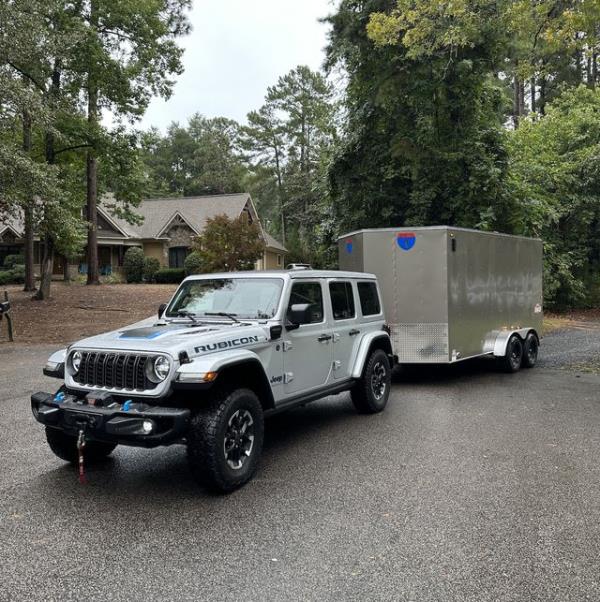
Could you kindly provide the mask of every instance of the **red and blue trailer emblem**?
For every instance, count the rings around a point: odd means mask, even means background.
[[[407,251],[411,250],[414,246],[416,241],[416,235],[412,232],[401,232],[396,234],[396,241],[398,245],[402,250]]]
[[[346,240],[345,244],[346,252],[349,254],[351,254],[353,250],[353,240],[350,238]]]

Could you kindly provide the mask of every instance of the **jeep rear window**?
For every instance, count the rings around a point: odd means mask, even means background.
[[[358,282],[358,290],[362,312],[363,316],[376,315],[381,313],[381,309],[377,289],[375,282]]]
[[[242,319],[269,319],[273,317],[277,310],[283,286],[283,280],[278,278],[220,278],[214,279],[191,280],[183,283],[176,293],[166,312],[166,316],[172,318],[181,317],[181,312],[187,312],[201,317],[206,314],[223,312],[228,313]]]

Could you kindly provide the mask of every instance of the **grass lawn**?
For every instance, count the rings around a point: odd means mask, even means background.
[[[43,302],[31,300],[32,294],[23,292],[21,285],[12,285],[0,288],[0,297],[4,298],[4,290],[7,290],[11,300],[15,343],[52,343],[61,344],[70,343],[85,337],[122,327],[148,317],[156,313],[159,305],[168,301],[176,289],[177,285],[152,285],[148,284],[132,285],[118,284],[91,286],[79,283],[52,282],[51,299]],[[1,321],[0,326],[0,344],[7,344],[7,334],[6,321]]]

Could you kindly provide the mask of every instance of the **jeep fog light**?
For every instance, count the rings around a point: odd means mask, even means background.
[[[154,427],[154,422],[151,420],[144,420],[142,424],[142,430],[143,430],[145,434],[149,434],[153,431]]]

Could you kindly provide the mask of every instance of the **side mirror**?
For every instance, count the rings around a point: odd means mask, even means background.
[[[294,304],[288,309],[286,329],[291,330],[299,328],[302,324],[307,324],[312,322],[312,304]]]
[[[158,317],[159,319],[162,318],[163,314],[165,311],[167,307],[167,305],[168,304],[164,303],[160,305],[158,309]]]

